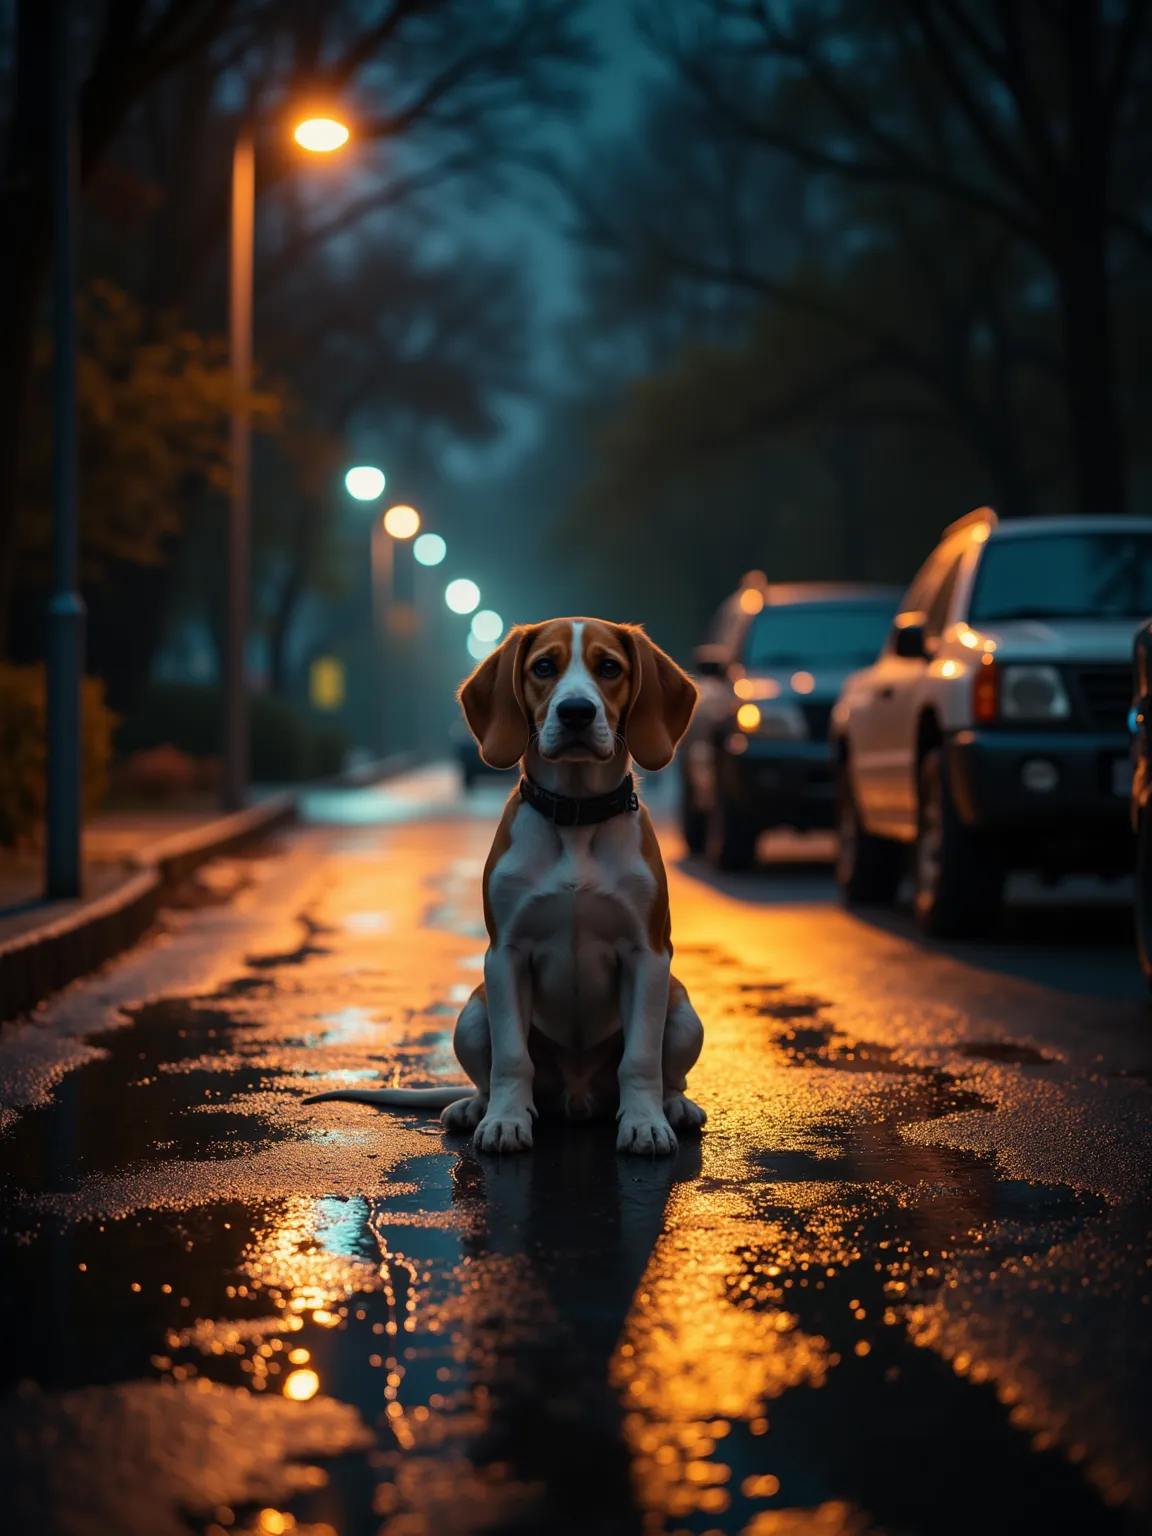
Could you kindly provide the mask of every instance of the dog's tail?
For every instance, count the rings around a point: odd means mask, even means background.
[[[302,1102],[313,1103],[336,1100],[399,1108],[441,1110],[463,1098],[472,1096],[475,1090],[470,1083],[436,1088],[418,1089],[392,1088],[371,1089],[351,1088],[328,1091],[307,1096]]]

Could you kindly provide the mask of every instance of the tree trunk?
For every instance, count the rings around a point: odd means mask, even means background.
[[[269,688],[275,694],[284,698],[288,685],[288,646],[301,599],[307,589],[309,568],[315,554],[319,527],[318,510],[306,496],[297,496],[295,505],[291,539],[288,548],[288,568],[276,599],[269,632],[268,646]]]
[[[288,681],[288,645],[303,586],[300,566],[295,566],[287,574],[276,600],[268,636],[268,679],[270,692],[281,698],[287,697]]]
[[[1070,236],[1067,262],[1061,274],[1061,301],[1067,367],[1070,440],[1076,510],[1082,514],[1125,512],[1126,491],[1121,422],[1116,388],[1106,265],[1100,230],[1087,230]]]
[[[1066,69],[1068,89],[1069,139],[1067,184],[1055,215],[1059,231],[1057,267],[1067,368],[1070,441],[1076,509],[1082,514],[1126,511],[1126,478],[1122,427],[1115,371],[1108,263],[1108,215],[1111,161],[1106,104],[1100,85],[1100,20],[1097,6],[1082,4],[1068,7]]]
[[[3,296],[5,323],[0,328],[0,655],[6,655],[19,534],[21,455],[33,363],[37,318],[44,288],[51,246],[51,200],[53,8],[39,0],[19,6],[15,54],[15,97],[0,197],[0,292]]]

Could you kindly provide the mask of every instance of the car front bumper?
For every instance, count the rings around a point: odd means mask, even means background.
[[[834,825],[834,780],[831,750],[827,741],[763,739],[752,736],[735,738],[748,743],[742,751],[734,752],[726,741],[717,750],[718,791],[760,826],[795,826],[800,830]]]
[[[1085,851],[1123,848],[1130,842],[1129,791],[1131,770],[1128,742],[1124,734],[1102,733],[975,731],[958,732],[947,744],[949,783],[958,815],[968,826],[1004,839],[1009,848],[1023,844],[1086,845]]]

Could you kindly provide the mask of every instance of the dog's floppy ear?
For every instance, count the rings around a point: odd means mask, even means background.
[[[630,754],[642,768],[653,771],[666,767],[689,724],[697,701],[698,690],[686,673],[637,626],[621,626],[633,656],[632,690],[625,723],[625,740]]]
[[[535,631],[533,627],[512,627],[502,644],[479,665],[460,688],[459,699],[468,725],[479,744],[483,760],[494,768],[509,769],[521,759],[529,744],[529,726],[523,694],[522,665],[525,648]]]

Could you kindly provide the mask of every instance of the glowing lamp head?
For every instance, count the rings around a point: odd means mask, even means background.
[[[446,542],[440,535],[433,533],[423,533],[416,538],[413,549],[415,559],[422,566],[431,567],[441,564],[446,557],[447,548]]]
[[[390,508],[384,515],[383,524],[386,532],[394,539],[405,540],[412,538],[418,531],[420,526],[420,516],[413,507],[405,505],[397,505]]]
[[[294,139],[301,148],[314,153],[330,153],[343,147],[349,140],[350,132],[347,126],[334,118],[319,116],[301,121],[294,130]]]
[[[480,610],[474,614],[471,624],[471,632],[479,642],[493,643],[499,640],[504,631],[504,622],[499,614],[491,610]]]
[[[345,476],[345,487],[349,495],[360,501],[376,501],[384,491],[386,481],[384,473],[377,466],[361,465],[349,469]]]
[[[737,723],[743,731],[755,731],[761,722],[761,710],[753,703],[745,703],[740,706],[736,715]]]
[[[496,649],[496,642],[480,639],[474,632],[470,631],[466,643],[468,654],[476,661],[482,661]]]
[[[466,578],[458,578],[448,583],[445,592],[445,602],[451,611],[461,615],[471,614],[479,605],[481,594],[476,583]]]

